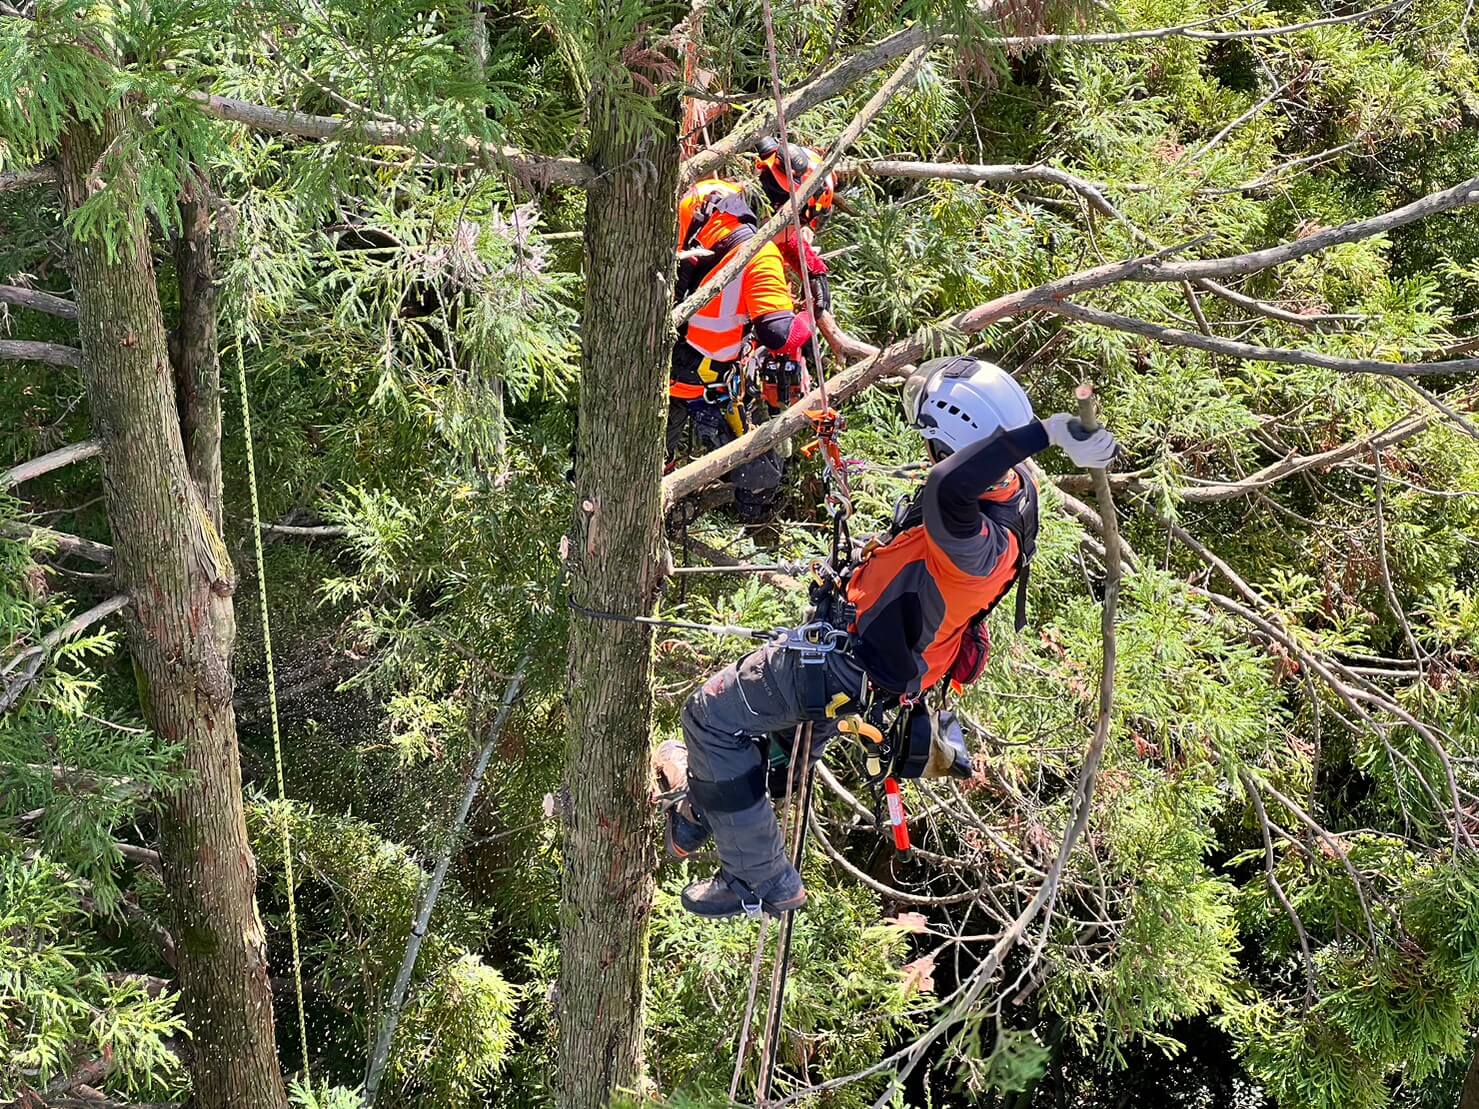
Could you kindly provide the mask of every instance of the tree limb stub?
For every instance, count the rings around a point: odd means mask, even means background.
[[[1394,363],[1377,360],[1340,358],[1317,353],[1255,345],[1163,326],[1066,302],[1057,302],[1041,306],[1043,311],[1102,327],[1142,335],[1164,344],[1187,347],[1247,360],[1318,367],[1345,373],[1365,373],[1400,377],[1464,373],[1479,370],[1479,358],[1423,363]]]
[[[237,99],[199,92],[190,92],[189,99],[205,113],[223,121],[239,123],[257,130],[321,140],[335,140],[387,146],[411,145],[414,139],[427,133],[423,127],[395,122],[356,120],[335,116],[322,116],[260,105]],[[456,142],[473,155],[476,161],[491,168],[506,167],[539,184],[585,185],[596,175],[591,166],[577,159],[526,152],[513,147],[467,138]]]
[[[7,285],[0,285],[0,304],[5,304],[28,308],[65,319],[76,320],[78,315],[76,305],[69,300],[43,291]]]
[[[59,448],[0,472],[0,489],[6,489],[66,466],[93,458],[102,453],[102,443],[96,440],[87,440]]]
[[[57,174],[54,166],[45,165],[29,169],[0,173],[0,193],[44,185],[53,187],[57,182]]]
[[[54,343],[24,340],[7,340],[0,340],[0,360],[35,361],[53,365],[75,368],[81,368],[81,351],[77,348]]]

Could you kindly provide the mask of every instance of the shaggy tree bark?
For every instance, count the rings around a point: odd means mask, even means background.
[[[76,122],[61,139],[58,166],[66,206],[75,211],[104,179],[125,211],[113,251],[97,235],[70,245],[83,351],[82,369],[96,434],[102,445],[105,500],[114,543],[114,573],[119,590],[133,599],[123,614],[144,717],[161,739],[180,745],[187,784],[165,800],[161,836],[164,879],[173,911],[183,1009],[189,1025],[194,1104],[206,1109],[284,1109],[286,1102],[276,1055],[273,1016],[263,931],[254,900],[255,866],[245,830],[232,693],[231,654],[235,635],[232,566],[202,491],[219,482],[219,459],[196,450],[205,440],[192,433],[192,455],[187,455],[137,180],[126,160],[107,157],[128,122],[114,111],[93,125]],[[219,403],[214,393],[196,392],[186,422],[198,431],[213,419],[219,439]]]
[[[648,614],[660,586],[661,492],[676,224],[678,101],[671,95],[659,102],[660,124],[645,124],[598,96],[593,119],[592,157],[596,175],[588,192],[585,232],[586,281],[575,513],[570,554],[574,602],[609,614]],[[560,1104],[566,1109],[596,1109],[607,1105],[613,1090],[635,1086],[642,1070],[643,997],[653,869],[648,740],[652,719],[650,632],[640,625],[592,618],[575,612],[571,618],[560,991]]]

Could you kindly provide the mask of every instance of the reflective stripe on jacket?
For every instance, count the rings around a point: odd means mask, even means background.
[[[685,339],[694,349],[716,361],[732,361],[740,356],[747,328],[752,321],[776,313],[794,311],[795,306],[788,287],[781,255],[774,243],[767,243],[738,276],[695,314],[686,326]],[[701,288],[711,283],[712,274],[701,283]]]

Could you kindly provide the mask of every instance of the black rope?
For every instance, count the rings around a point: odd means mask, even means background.
[[[783,915],[777,949],[779,964],[779,986],[775,1001],[768,1010],[762,1055],[765,1065],[757,1087],[757,1104],[763,1106],[769,1101],[777,1064],[777,1057],[791,957],[792,940],[796,911],[792,910]],[[792,857],[792,864],[799,872],[804,859],[814,792],[815,763],[809,748],[804,754],[793,750],[792,757],[806,757],[806,772],[803,778],[796,849]]]
[[[591,619],[634,624],[677,630],[699,631],[719,635],[723,635],[767,641],[775,635],[775,630],[754,629],[738,625],[717,625],[614,613],[589,608],[578,603],[571,596],[566,600],[572,610]]]

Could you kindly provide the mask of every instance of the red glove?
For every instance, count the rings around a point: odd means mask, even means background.
[[[798,274],[805,273],[814,275],[829,273],[829,268],[825,261],[812,245],[808,238],[803,235],[798,248],[795,226],[793,226],[788,227],[777,244],[787,268]]]
[[[795,314],[784,345],[776,349],[775,353],[785,358],[799,360],[802,356],[803,349],[816,333],[815,324],[809,312],[803,310]]]

